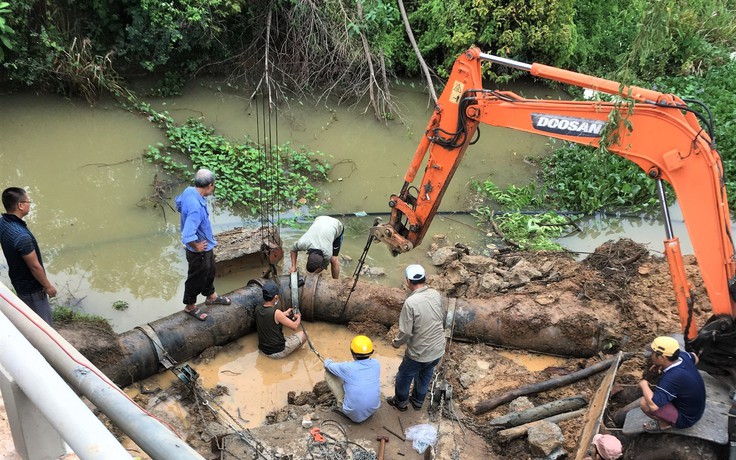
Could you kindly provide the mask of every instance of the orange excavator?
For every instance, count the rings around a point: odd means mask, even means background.
[[[725,368],[736,369],[736,329],[733,324],[736,313],[736,263],[722,162],[715,148],[710,113],[704,104],[651,90],[535,63],[527,64],[483,53],[477,48],[471,48],[458,58],[407,172],[400,192],[390,197],[391,216],[389,222],[371,227],[372,238],[386,243],[393,256],[409,251],[421,243],[438,208],[449,183],[481,124],[510,128],[595,147],[606,141],[607,150],[637,164],[657,185],[666,234],[664,244],[687,348],[700,352],[702,369],[723,373]],[[526,71],[533,76],[614,95],[624,103],[525,99],[511,92],[483,89],[481,64],[485,62]],[[684,270],[679,240],[673,233],[663,182],[671,184],[681,209],[713,311],[713,316],[699,333],[693,315],[694,298]],[[423,163],[424,173],[420,183],[412,185]]]

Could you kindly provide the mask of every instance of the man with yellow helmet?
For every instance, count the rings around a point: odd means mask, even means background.
[[[360,423],[370,417],[380,406],[380,364],[377,360],[370,358],[374,350],[371,340],[366,335],[358,335],[352,340],[350,348],[354,361],[337,363],[328,358],[324,360],[326,382],[335,396],[339,410],[351,420],[356,423]]]
[[[659,336],[647,347],[652,351],[651,360],[653,365],[661,370],[662,374],[656,386],[651,385],[647,380],[640,380],[639,385],[643,394],[640,404],[642,411],[652,419],[644,424],[644,430],[650,432],[666,430],[674,426],[678,428],[687,428],[699,421],[704,412],[706,400],[706,392],[703,379],[696,367],[698,360],[697,354],[680,351],[680,345],[676,339],[666,336]]]

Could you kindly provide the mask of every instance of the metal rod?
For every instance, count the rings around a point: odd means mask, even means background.
[[[669,240],[673,238],[674,234],[669,211],[666,200],[665,190],[664,189],[663,182],[661,179],[657,179],[656,182],[657,192],[660,203],[662,213],[665,227],[666,237]]]
[[[384,429],[391,434],[395,436],[399,439],[403,441],[407,440],[402,436],[396,433],[387,427],[385,426],[383,426]]]
[[[501,57],[485,53],[480,53],[480,58],[497,64],[529,72],[531,71],[532,65],[525,63]]]

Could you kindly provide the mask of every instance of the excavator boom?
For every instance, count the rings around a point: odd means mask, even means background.
[[[692,315],[693,303],[691,289],[685,274],[678,238],[672,232],[662,182],[667,182],[672,186],[683,215],[715,317],[733,323],[736,307],[732,293],[736,269],[730,219],[721,159],[714,147],[710,132],[700,125],[697,112],[676,96],[543,65],[521,63],[482,53],[476,48],[471,48],[458,58],[405,176],[401,191],[390,198],[391,216],[389,222],[371,228],[371,235],[387,244],[393,255],[409,251],[421,243],[449,184],[480,124],[510,128],[595,147],[605,139],[607,150],[635,163],[651,178],[656,181],[665,221],[665,250],[675,291],[682,328],[689,342],[696,338],[698,330]],[[592,101],[557,101],[525,99],[511,92],[482,89],[481,62],[489,62],[524,70],[537,77],[616,95],[625,102],[619,103]],[[424,172],[420,183],[412,185],[423,164]]]

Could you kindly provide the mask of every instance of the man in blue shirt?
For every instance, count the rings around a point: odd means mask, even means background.
[[[370,358],[374,350],[371,340],[367,336],[359,335],[354,338],[351,343],[351,351],[354,361],[338,363],[328,359],[324,360],[326,382],[336,398],[338,409],[351,420],[356,423],[362,422],[375,413],[380,406],[380,363],[376,360]]]
[[[9,277],[18,297],[46,322],[52,325],[51,307],[49,303],[49,297],[54,297],[57,291],[47,278],[38,244],[23,218],[29,213],[31,203],[24,189],[16,187],[11,187],[4,190],[2,194],[2,203],[7,212],[0,219],[0,242],[9,267]]]
[[[640,403],[641,410],[652,419],[644,425],[645,431],[661,431],[672,427],[681,428],[687,428],[698,422],[704,413],[706,398],[705,384],[696,366],[698,359],[694,353],[682,352],[676,339],[665,336],[660,336],[655,339],[650,346],[652,352],[651,359],[653,366],[658,367],[663,372],[657,385],[653,386],[646,380],[642,380],[638,383],[644,395]]]
[[[202,321],[207,320],[207,314],[202,312],[200,308],[196,306],[196,301],[199,294],[206,296],[205,305],[228,305],[232,302],[228,298],[217,294],[214,287],[215,269],[215,262],[213,250],[216,244],[209,219],[209,213],[205,197],[213,195],[215,186],[215,174],[206,169],[199,169],[195,175],[193,187],[188,187],[175,200],[176,208],[181,214],[181,242],[185,246],[188,265],[188,272],[183,300],[186,313]]]

